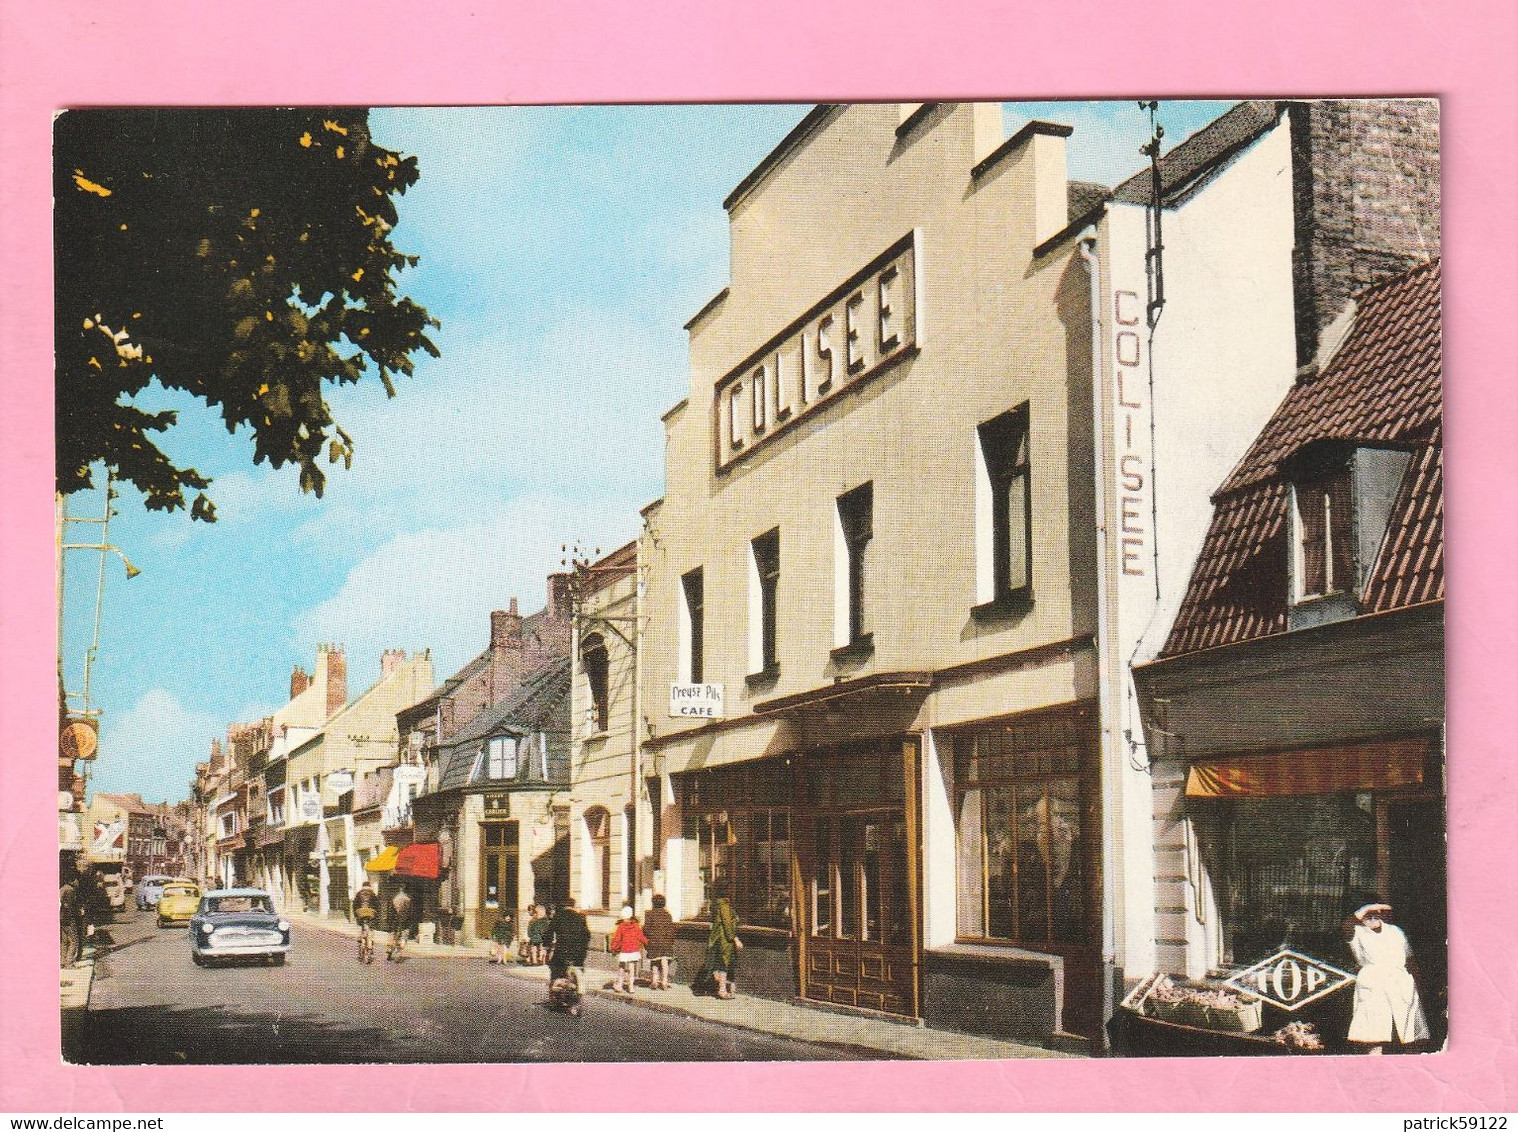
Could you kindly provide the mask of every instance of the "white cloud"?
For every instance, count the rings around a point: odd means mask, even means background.
[[[351,692],[362,688],[377,675],[379,654],[384,648],[431,649],[438,678],[447,677],[488,644],[489,613],[517,597],[524,616],[543,606],[548,573],[560,570],[561,546],[579,539],[587,554],[598,547],[604,553],[634,537],[640,520],[632,500],[589,502],[536,494],[511,500],[482,521],[399,533],[350,570],[337,594],[293,618],[292,649],[308,652],[313,641],[332,641],[347,646]]]
[[[225,735],[226,721],[184,705],[168,689],[156,687],[144,693],[129,709],[118,715],[102,716],[100,753],[93,785],[93,790],[139,792],[147,801],[176,800],[187,797],[189,784],[193,781],[195,763],[208,759],[210,742]]]
[[[346,390],[333,412],[356,441],[353,468],[332,470],[324,500],[296,531],[295,540],[304,547],[373,546],[407,531],[465,526],[472,520],[492,522],[505,501],[528,491],[558,496],[564,509],[554,522],[573,532],[578,508],[599,500],[627,498],[630,516],[660,493],[664,432],[658,416],[684,392],[685,366],[680,339],[658,334],[631,316],[577,308],[530,340],[510,328],[478,324],[457,327],[448,338],[443,359],[429,362],[393,401],[371,391]]]

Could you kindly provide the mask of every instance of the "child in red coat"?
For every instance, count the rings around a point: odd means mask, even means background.
[[[616,954],[618,963],[617,977],[612,989],[616,992],[631,994],[633,989],[642,951],[648,944],[648,940],[631,907],[625,905],[621,910],[621,916],[609,939],[609,950]]]

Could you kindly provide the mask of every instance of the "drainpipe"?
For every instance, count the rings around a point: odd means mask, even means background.
[[[645,818],[642,761],[642,634],[644,607],[644,584],[643,539],[640,535],[636,545],[634,579],[635,583],[633,635],[633,675],[631,743],[632,799],[634,829],[629,832],[629,846],[633,854],[631,902],[635,912],[641,915],[643,886],[642,864],[644,859],[641,848],[646,832],[651,829],[651,819]]]
[[[1092,405],[1095,501],[1097,604],[1098,708],[1101,768],[1104,787],[1113,786],[1112,796],[1120,798],[1121,776],[1112,782],[1109,772],[1118,762],[1114,756],[1116,722],[1111,702],[1114,680],[1109,677],[1109,643],[1112,638],[1112,604],[1108,586],[1108,526],[1110,485],[1107,464],[1108,442],[1105,425],[1105,393],[1103,358],[1101,267],[1095,253],[1098,233],[1090,226],[1079,237],[1078,251],[1088,273],[1090,302]],[[1117,806],[1108,804],[1108,790],[1104,788],[1102,802],[1102,892],[1103,1020],[1110,1018],[1115,1010],[1114,980],[1117,956],[1116,846],[1120,843]]]

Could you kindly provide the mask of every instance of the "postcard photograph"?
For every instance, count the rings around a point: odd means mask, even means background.
[[[75,1065],[953,1060],[1438,1054],[1448,1039],[1439,103],[1427,98],[1146,101],[67,110],[54,123],[61,1058]]]

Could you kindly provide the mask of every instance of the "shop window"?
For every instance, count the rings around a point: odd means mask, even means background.
[[[837,649],[862,649],[870,642],[868,614],[868,575],[869,549],[873,536],[873,483],[866,483],[837,498],[835,519],[835,609],[834,642]]]
[[[717,883],[725,883],[742,924],[787,929],[792,927],[791,888],[792,831],[791,826],[791,764],[787,758],[681,776],[685,839],[695,844],[703,897],[695,919],[709,917],[711,893]]]
[[[775,529],[753,540],[750,545],[749,583],[749,673],[756,676],[767,676],[777,673],[779,668],[777,648],[777,608],[780,571],[779,532]]]
[[[1378,896],[1375,802],[1371,794],[1332,794],[1250,799],[1204,804],[1196,818],[1211,870],[1219,880],[1219,900],[1223,907],[1225,960],[1249,964],[1285,945],[1326,959],[1342,955],[1343,944],[1338,930],[1346,913]]]
[[[1080,947],[1093,943],[1095,909],[1094,794],[1095,731],[1086,709],[1038,714],[994,725],[955,732],[947,741],[953,752],[957,853],[957,920],[959,937],[1006,941],[1036,948]]]
[[[679,612],[679,670],[681,682],[702,683],[704,678],[704,582],[702,569],[698,568],[683,575],[681,581],[681,604]]]
[[[499,736],[489,739],[487,750],[487,774],[490,779],[500,780],[517,778],[519,768],[519,740],[513,736]]]
[[[591,702],[587,722],[589,729],[596,732],[605,732],[608,726],[609,659],[604,640],[600,634],[592,633],[581,641],[581,661],[586,677]]]
[[[1026,404],[980,425],[977,431],[976,526],[977,610],[996,611],[1010,607],[1032,595],[1031,487],[1029,457],[1029,410]]]
[[[611,905],[611,815],[605,808],[597,806],[586,811],[584,818],[590,850],[585,882],[590,886],[590,903],[594,909],[609,909]]]

